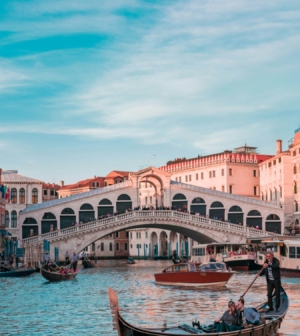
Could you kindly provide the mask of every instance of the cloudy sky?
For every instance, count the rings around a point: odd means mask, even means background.
[[[96,175],[104,176],[113,169],[135,171],[148,165],[158,166],[175,157],[193,157],[235,148],[245,143],[257,147],[260,153],[273,154],[275,150],[275,139],[282,139],[285,150],[300,122],[300,1],[248,0],[199,0],[191,1],[77,0],[26,1],[0,0],[0,140],[1,168],[6,169],[17,169],[21,174],[49,182],[63,181],[70,183]]]

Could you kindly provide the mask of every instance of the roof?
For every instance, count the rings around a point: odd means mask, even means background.
[[[18,174],[18,171],[16,170],[3,170],[2,173],[1,179],[3,184],[8,183],[20,182],[37,183],[42,183],[42,181],[28,177]]]
[[[89,197],[106,193],[114,190],[121,189],[129,187],[131,187],[132,183],[132,182],[127,180],[127,181],[116,184],[110,186],[94,189],[90,191],[81,193],[67,197],[66,197],[45,202],[31,205],[21,211],[21,215],[22,214],[42,209],[46,209],[46,208],[58,205],[65,204],[69,203],[75,200],[85,199]]]
[[[43,183],[43,188],[46,189],[51,188],[57,190],[61,188],[59,185],[52,183]]]
[[[120,176],[121,177],[128,177],[130,174],[130,172],[126,171],[120,171],[114,170],[110,172],[105,178],[106,179],[118,177]]]
[[[73,184],[65,185],[64,187],[60,188],[60,191],[74,189],[87,187],[89,186],[91,182],[96,181],[102,181],[105,179],[102,177],[95,177],[97,178],[92,178],[84,180],[78,182]]]

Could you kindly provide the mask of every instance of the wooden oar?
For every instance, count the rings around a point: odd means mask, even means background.
[[[84,257],[90,262],[96,266],[94,267],[98,267],[98,265],[96,265],[96,263],[91,260],[90,260],[88,256]]]
[[[261,273],[264,269],[264,267],[262,267],[262,268],[257,275],[256,275],[254,279],[243,294],[240,298],[243,298],[248,291],[256,280]]]

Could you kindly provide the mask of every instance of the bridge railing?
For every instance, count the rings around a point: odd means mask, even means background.
[[[153,218],[151,219],[167,218],[171,217],[189,222],[197,226],[204,226],[208,228],[212,227],[226,229],[233,232],[242,233],[248,236],[276,236],[275,233],[259,230],[232,223],[215,220],[208,218],[170,210],[148,210],[150,211],[141,210],[139,211],[134,211],[119,215],[110,217],[104,219],[98,220],[59,230],[54,231],[37,236],[22,239],[22,243],[25,245],[32,244],[36,244],[43,241],[43,239],[54,239],[60,237],[64,237],[81,232],[89,231],[91,229],[98,228],[116,223],[121,223],[125,220],[128,220],[132,218]]]

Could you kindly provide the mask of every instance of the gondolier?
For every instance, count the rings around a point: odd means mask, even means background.
[[[275,289],[276,305],[276,312],[278,312],[280,305],[280,290],[281,286],[280,269],[280,264],[278,259],[274,257],[273,252],[267,252],[266,255],[266,260],[263,266],[263,270],[260,275],[266,275],[267,287],[268,304],[269,308],[268,311],[272,311],[274,310],[273,306],[272,299],[273,290]]]
[[[47,266],[50,260],[50,257],[49,252],[46,252],[44,256],[44,261],[46,266]]]
[[[73,253],[72,260],[72,264],[74,272],[76,271],[77,267],[77,263],[79,259],[78,253],[77,255],[74,251]]]
[[[65,260],[67,266],[70,262],[70,256],[67,250],[65,254]]]

